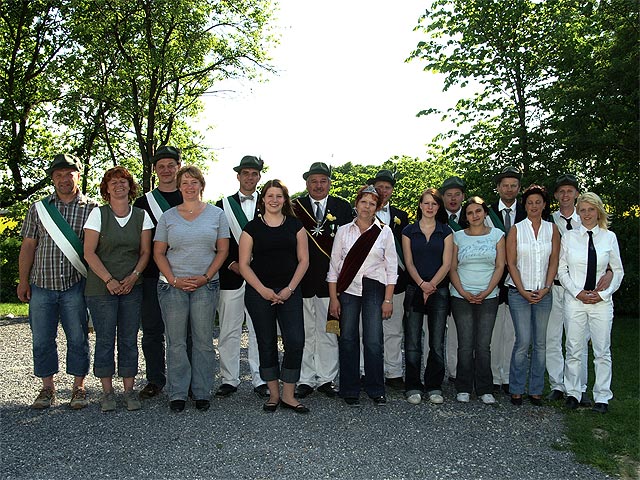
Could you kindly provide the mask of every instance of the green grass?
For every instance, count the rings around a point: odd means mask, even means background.
[[[28,304],[22,303],[0,303],[0,317],[4,317],[10,314],[17,317],[24,317],[28,316],[29,307]]]
[[[619,475],[623,478],[640,478],[640,434],[639,355],[639,336],[638,319],[630,317],[615,317],[612,331],[612,358],[613,366],[612,389],[614,397],[609,404],[609,414],[597,414],[587,409],[581,409],[574,411],[566,411],[567,436],[571,442],[570,448],[575,454],[578,461],[592,465],[609,474]],[[595,378],[592,359],[590,354],[589,371],[589,391]]]

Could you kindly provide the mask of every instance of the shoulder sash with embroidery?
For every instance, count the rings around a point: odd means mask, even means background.
[[[36,202],[35,206],[41,222],[54,242],[79,273],[85,277],[87,276],[87,269],[83,259],[83,245],[75,231],[73,230],[53,203],[45,199]]]
[[[164,212],[171,208],[171,207],[167,201],[157,188],[150,191],[145,194],[150,208],[157,222],[160,218]]]

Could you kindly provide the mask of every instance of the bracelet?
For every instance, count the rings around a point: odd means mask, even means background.
[[[385,299],[384,302],[385,303],[389,304],[393,304],[393,302],[394,301]]]
[[[178,279],[177,275],[176,277],[174,277],[173,285],[172,285],[175,289]]]
[[[546,289],[551,290],[552,285],[546,285],[542,288]]]
[[[110,278],[105,281],[105,285],[106,285],[112,281],[115,280],[113,276],[110,277]]]
[[[292,287],[288,286],[287,287],[292,294],[294,291],[295,290],[290,288]]]
[[[417,286],[421,287],[421,285],[425,283],[425,282],[423,279],[420,284]]]
[[[132,273],[136,275],[139,278],[141,274],[142,273],[134,269]]]
[[[206,272],[204,275],[203,273],[203,276],[206,280],[208,282],[211,280],[209,276],[208,276]]]

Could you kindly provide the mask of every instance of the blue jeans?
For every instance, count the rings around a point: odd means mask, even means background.
[[[143,292],[141,324],[143,334],[141,343],[146,365],[146,377],[149,383],[152,383],[162,388],[166,383],[165,346],[164,325],[158,299],[157,286],[158,278],[144,278],[143,285]]]
[[[515,288],[509,288],[509,307],[515,331],[515,341],[512,353],[509,378],[510,394],[524,394],[529,360],[529,350],[532,343],[531,362],[529,376],[529,384],[528,391],[530,395],[541,395],[544,388],[544,377],[546,361],[546,335],[549,317],[553,303],[551,291],[536,304],[529,304]]]
[[[405,379],[405,388],[407,396],[425,391],[429,394],[442,394],[441,386],[445,373],[444,350],[444,339],[447,315],[449,308],[449,292],[447,287],[439,288],[428,298],[424,312],[416,312],[411,304],[406,305],[404,319]],[[429,336],[429,353],[426,363],[424,374],[424,386],[421,381],[421,364],[423,348],[423,321],[425,313],[427,316],[427,324]],[[408,284],[406,294],[411,303],[414,295],[422,296],[422,291]]]
[[[255,331],[258,348],[260,365],[259,370],[261,379],[267,382],[277,380],[288,383],[296,383],[299,379],[305,338],[304,333],[303,305],[300,287],[296,288],[288,300],[281,304],[271,305],[270,301],[264,299],[251,285],[247,284],[245,288],[245,304]],[[284,350],[281,367],[279,363],[276,321],[280,328]],[[282,290],[275,288],[276,293]]]
[[[34,374],[43,379],[59,372],[56,338],[59,321],[65,333],[67,346],[66,371],[69,375],[80,376],[86,376],[89,370],[88,320],[84,295],[85,280],[83,279],[65,291],[50,290],[38,287],[34,284],[30,284],[31,292],[31,299],[29,305],[29,321],[32,332],[34,367]]]
[[[458,341],[458,360],[455,386],[458,393],[472,393],[475,385],[475,393],[479,396],[493,392],[493,378],[491,370],[491,355],[490,344],[498,307],[498,297],[486,299],[480,304],[472,304],[462,298],[451,296],[451,308],[456,326]]]
[[[213,334],[216,308],[219,298],[219,280],[213,280],[192,292],[187,292],[173,287],[163,281],[158,281],[158,297],[165,327],[167,351],[167,384],[169,388],[169,400],[187,400],[189,385],[196,400],[209,399],[215,375],[215,352],[213,344]],[[189,361],[187,347],[187,338],[190,324],[192,339],[192,357]]]
[[[85,296],[91,314],[96,337],[93,369],[95,377],[102,378],[112,377],[115,372],[115,362],[114,357],[117,338],[118,366],[118,375],[123,378],[135,377],[138,370],[138,359],[137,336],[139,326],[142,301],[142,285],[135,285],[128,295],[109,295]]]
[[[340,375],[339,388],[340,396],[344,398],[359,397],[360,389],[360,337],[359,324],[362,317],[362,340],[364,352],[365,391],[371,399],[385,394],[384,381],[384,367],[383,348],[382,305],[384,300],[385,286],[379,282],[363,277],[362,297],[357,296],[346,293],[342,293],[339,298],[341,309],[340,321],[339,354]]]

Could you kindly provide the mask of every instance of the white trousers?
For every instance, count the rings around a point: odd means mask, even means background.
[[[593,398],[596,403],[607,403],[613,396],[610,388],[612,373],[612,364],[610,347],[611,341],[611,331],[613,320],[613,301],[604,301],[591,305],[587,305],[574,298],[567,291],[565,295],[566,335],[566,360],[564,378],[566,394],[579,400],[582,392],[582,381],[581,377],[582,365],[588,338],[590,334],[594,357],[595,382],[593,389]]]
[[[311,298],[303,298],[303,305],[305,338],[300,377],[298,384],[305,384],[314,388],[328,382],[334,381],[338,375],[339,361],[338,336],[334,334],[326,332],[327,315],[329,304],[329,297],[323,298],[315,296]]]
[[[564,392],[564,377],[565,361],[563,353],[563,334],[565,330],[565,299],[564,297],[565,291],[564,287],[557,285],[552,286],[553,302],[547,328],[546,345],[546,367],[548,374],[551,390],[556,390]],[[581,381],[581,392],[586,392],[586,387],[588,376],[588,345],[585,345],[582,361],[580,383]],[[587,343],[589,338],[587,334]]]
[[[256,337],[252,322],[244,304],[245,283],[238,290],[220,290],[220,297],[217,309],[219,317],[220,330],[218,344],[218,349],[220,357],[220,366],[221,382],[237,387],[240,382],[239,376],[240,372],[240,358],[242,326],[246,318],[246,323],[248,331],[248,360],[254,388],[265,383],[260,377],[259,370],[259,356]]]
[[[405,294],[404,292],[399,294],[394,294],[393,299],[393,312],[391,318],[383,320],[384,356],[384,370],[386,378],[392,378],[403,377],[403,362],[402,347],[404,338],[403,333],[403,313],[404,315],[403,305]]]
[[[508,304],[504,303],[499,305],[490,345],[491,353],[491,367],[493,378],[493,384],[498,385],[509,384],[509,375],[510,365],[513,348],[515,341],[515,331]]]

